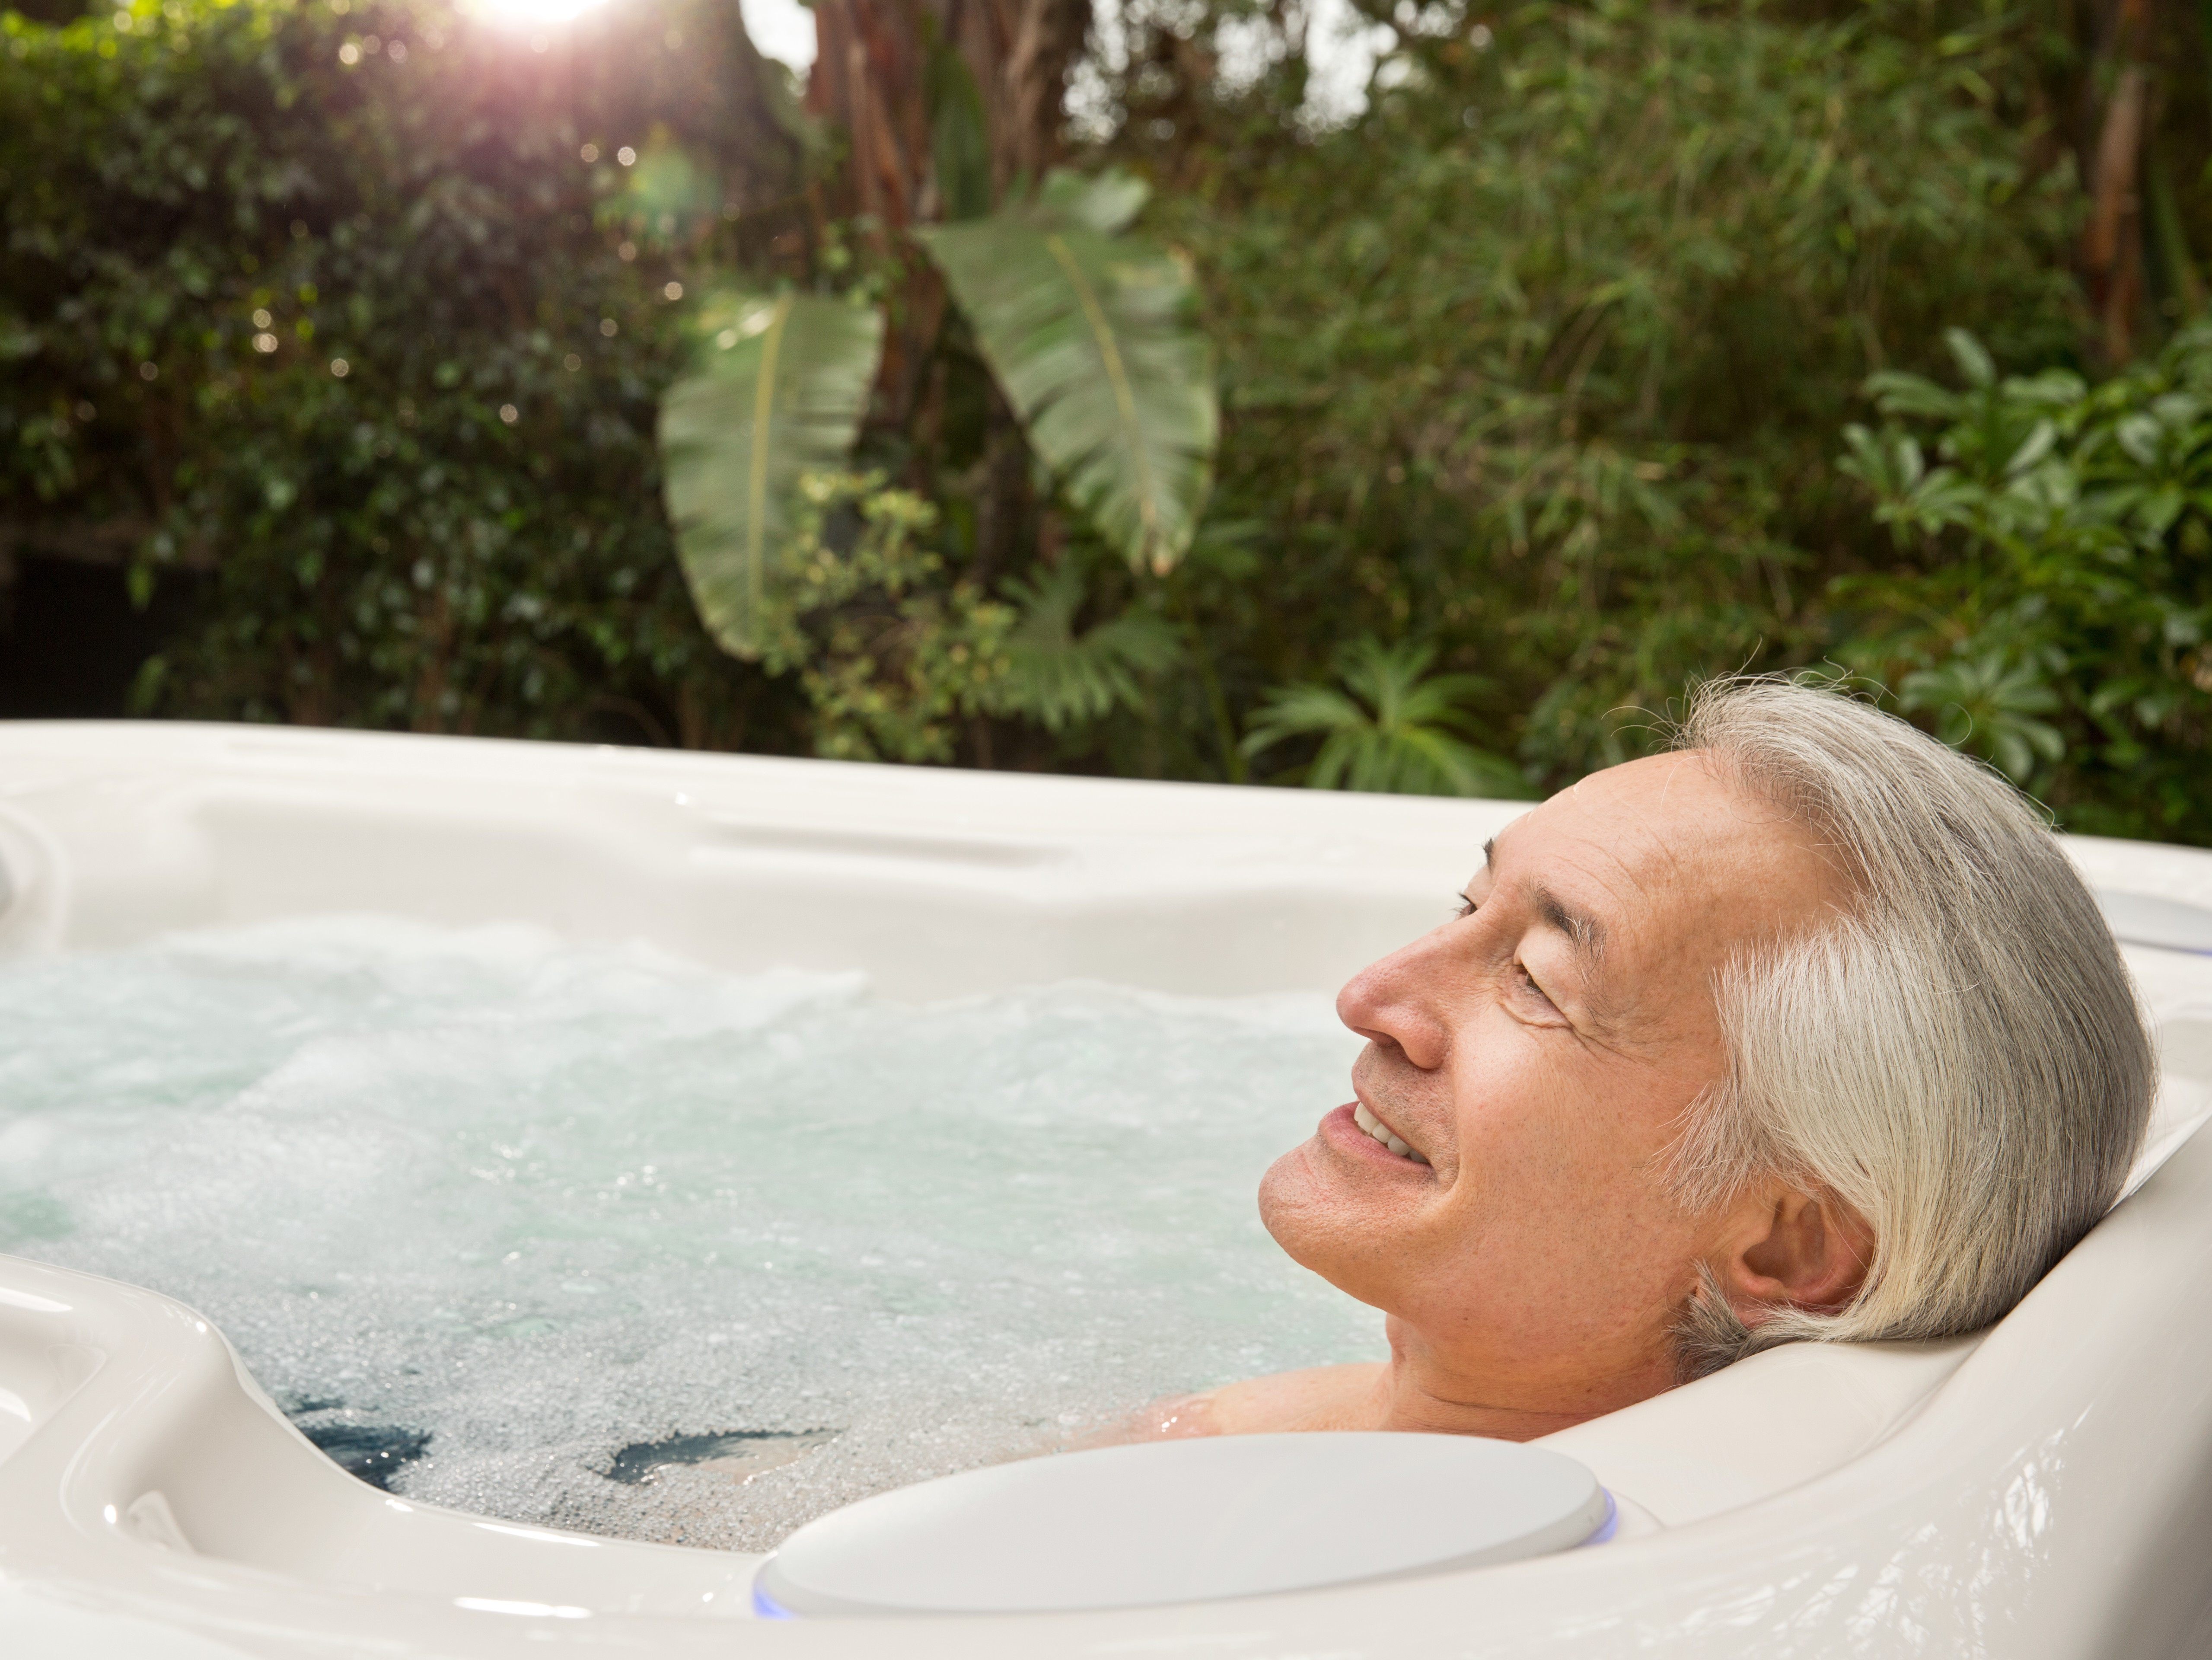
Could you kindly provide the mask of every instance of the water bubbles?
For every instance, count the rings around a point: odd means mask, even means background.
[[[595,143],[586,143],[580,147],[580,161],[587,164],[594,163],[599,159],[600,150]]]
[[[272,313],[265,308],[256,308],[252,313],[252,320],[257,328],[265,330],[270,327],[273,321]]]
[[[498,417],[502,423],[511,426],[516,423],[520,418],[519,408],[512,403],[504,403],[498,409]]]
[[[681,282],[672,280],[665,284],[663,290],[664,297],[670,301],[681,301],[684,292],[684,286]]]
[[[408,49],[404,41],[394,40],[386,46],[386,54],[389,60],[396,64],[404,64],[407,59]]]
[[[347,41],[339,47],[337,57],[342,64],[349,67],[359,64],[362,58],[362,51],[359,45],[352,41]]]
[[[1321,998],[1205,1001],[1093,987],[1039,988],[914,1009],[872,1000],[852,975],[715,973],[641,947],[574,947],[514,926],[452,931],[363,917],[289,922],[181,936],[123,952],[13,960],[0,967],[0,1052],[10,1056],[0,1134],[33,1122],[46,1134],[9,1144],[11,1183],[48,1200],[69,1226],[1,1247],[156,1286],[206,1311],[271,1393],[323,1426],[428,1437],[386,1476],[402,1498],[631,1536],[760,1549],[826,1509],[908,1480],[1043,1449],[1152,1395],[1257,1371],[1376,1353],[1377,1319],[1296,1269],[1258,1227],[1251,1198],[1260,1171],[1336,1100],[1354,1049]],[[658,1462],[686,1437],[805,1450],[778,1468]],[[615,1479],[625,1456],[650,1480]]]
[[[616,158],[620,165],[624,167],[633,167],[637,160],[637,153],[632,146],[623,145],[617,149]]]
[[[349,373],[350,367],[348,360],[342,357],[331,359],[330,371],[334,377],[343,380]]]
[[[562,360],[564,369],[573,373],[580,370],[582,366],[582,360],[580,355],[572,351],[565,355]]]
[[[618,333],[618,325],[617,320],[611,317],[603,317],[599,325],[599,331],[605,337],[612,338]]]
[[[279,344],[277,337],[272,332],[264,331],[253,335],[252,344],[257,352],[264,355],[272,354],[277,350]]]

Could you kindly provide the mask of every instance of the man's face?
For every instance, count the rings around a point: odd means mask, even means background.
[[[1370,1040],[1352,1072],[1358,1104],[1419,1156],[1400,1156],[1361,1128],[1352,1104],[1328,1114],[1315,1137],[1275,1162],[1260,1190],[1262,1219],[1289,1254],[1350,1294],[1391,1313],[1394,1346],[1418,1345],[1497,1398],[1462,1404],[1599,1412],[1667,1386],[1670,1332],[1721,1221],[1686,1213],[1664,1185],[1664,1155],[1689,1105],[1725,1072],[1713,987],[1718,970],[1744,944],[1799,933],[1844,900],[1842,885],[1804,833],[1690,753],[1643,759],[1585,779],[1507,827],[1465,893],[1473,909],[1358,975],[1339,996],[1340,1018]]]

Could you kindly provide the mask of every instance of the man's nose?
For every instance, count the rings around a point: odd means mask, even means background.
[[[1399,1049],[1413,1065],[1426,1070],[1442,1066],[1449,1048],[1449,1030],[1441,1016],[1437,982],[1442,945],[1439,929],[1359,971],[1340,991],[1335,1005],[1340,1019],[1349,1028],[1380,1045]]]

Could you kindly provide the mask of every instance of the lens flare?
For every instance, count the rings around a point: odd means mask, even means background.
[[[477,9],[485,19],[522,29],[539,32],[532,43],[544,38],[543,31],[550,27],[565,23],[600,4],[605,0],[478,0]]]

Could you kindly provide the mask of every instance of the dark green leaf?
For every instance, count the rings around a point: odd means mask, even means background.
[[[779,556],[794,520],[793,495],[805,473],[833,471],[843,465],[858,429],[881,351],[882,313],[833,299],[787,293],[778,296],[733,295],[705,309],[702,327],[708,331],[695,368],[669,389],[659,422],[669,512],[687,578],[707,626],[724,648],[748,659],[760,654],[764,605],[779,576]]]

